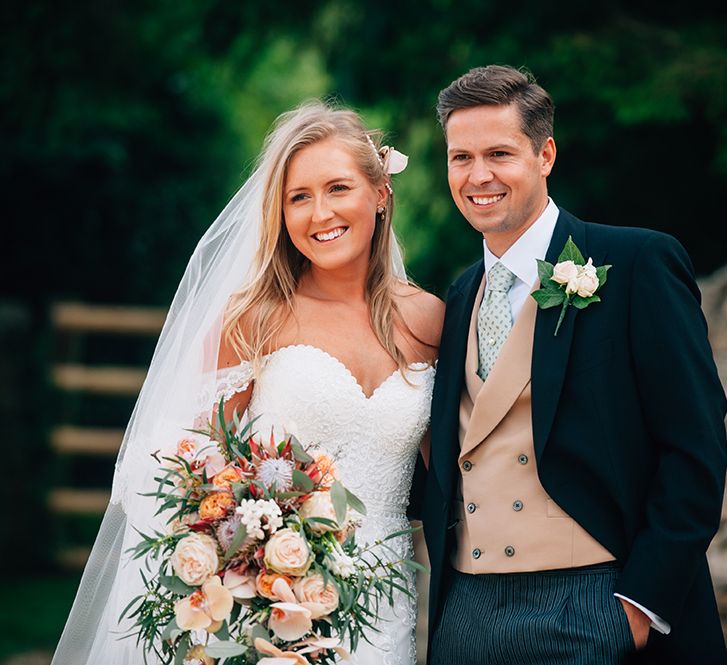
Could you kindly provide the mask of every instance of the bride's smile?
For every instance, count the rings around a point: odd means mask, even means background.
[[[313,236],[318,242],[324,243],[328,243],[332,242],[336,240],[345,234],[349,227],[340,226],[328,231],[322,231],[314,233]]]
[[[284,186],[283,210],[286,229],[294,246],[316,267],[327,270],[358,267],[364,275],[368,266],[376,220],[377,208],[386,201],[385,182],[375,187],[361,170],[351,152],[351,148],[342,140],[334,137],[308,146],[294,154],[290,161]]]

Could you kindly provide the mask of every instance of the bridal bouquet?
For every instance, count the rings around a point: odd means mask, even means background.
[[[334,464],[324,453],[304,448],[291,434],[261,442],[252,432],[252,423],[242,426],[236,415],[227,423],[221,401],[215,423],[193,433],[204,439],[186,437],[178,442],[175,453],[161,457],[156,489],[148,494],[160,503],[157,514],[169,512],[168,532],[140,533],[141,540],[131,551],[134,559],[146,559],[146,572],[141,571],[145,592],[130,603],[121,616],[134,621],[129,637],[135,636],[147,655],[153,654],[165,665],[224,665],[333,663],[336,656],[347,657],[344,642],[353,652],[367,629],[374,629],[381,602],[392,604],[395,591],[410,595],[405,568],[420,568],[418,563],[396,557],[385,541],[407,533],[399,531],[368,547],[356,545],[357,514],[365,516],[365,506],[337,480]]]

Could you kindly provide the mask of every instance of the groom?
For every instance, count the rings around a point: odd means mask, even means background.
[[[675,239],[655,231],[587,224],[557,206],[548,196],[546,182],[555,160],[552,99],[532,78],[511,67],[491,66],[471,70],[440,93],[437,110],[447,141],[448,176],[452,197],[463,216],[484,237],[483,256],[454,283],[449,292],[433,401],[431,453],[422,516],[431,565],[429,662],[433,665],[608,664],[624,662],[683,663],[727,663],[727,658],[705,553],[720,521],[727,455],[724,420],[727,402],[714,365],[689,257]],[[531,294],[539,288],[537,258],[555,264],[569,239],[594,266],[612,265],[595,299],[586,308],[568,307],[556,333],[562,307],[541,308]],[[576,267],[567,263],[555,273],[574,279]],[[581,282],[586,297],[598,284]]]

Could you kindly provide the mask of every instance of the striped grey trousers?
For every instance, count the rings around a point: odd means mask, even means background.
[[[527,573],[470,575],[451,570],[451,584],[444,600],[442,612],[431,643],[430,665],[616,665],[624,662],[627,655],[633,651],[634,643],[626,615],[619,600],[612,594],[619,571],[615,564],[601,564],[596,566],[564,570]]]

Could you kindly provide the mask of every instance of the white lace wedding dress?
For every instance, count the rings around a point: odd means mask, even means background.
[[[410,386],[397,369],[368,397],[345,365],[321,349],[307,345],[294,345],[281,348],[265,357],[260,371],[254,377],[251,365],[247,363],[221,371],[217,378],[217,397],[229,398],[255,380],[253,393],[248,409],[248,416],[258,419],[255,424],[257,432],[269,432],[272,425],[289,427],[304,444],[314,444],[334,458],[341,482],[365,503],[368,513],[356,535],[359,543],[371,542],[409,527],[406,511],[418,447],[428,425],[434,369],[424,363],[411,365],[407,374]],[[412,665],[416,662],[415,643],[416,601],[399,593],[393,608],[383,605],[379,631],[368,636],[373,645],[361,641],[350,662],[360,665]],[[389,541],[402,557],[413,558],[412,537],[406,536]]]

